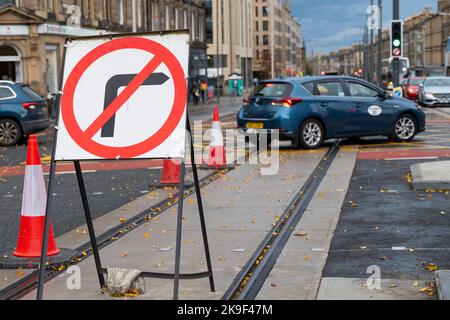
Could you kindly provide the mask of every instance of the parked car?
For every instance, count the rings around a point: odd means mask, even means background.
[[[15,83],[7,81],[0,81],[0,146],[7,146],[15,145],[19,143],[30,134],[45,130],[49,127],[49,120],[46,100],[31,89],[28,85]]]
[[[428,77],[420,87],[419,101],[422,105],[427,107],[442,106],[450,106],[450,77]]]
[[[244,104],[238,115],[238,127],[249,135],[254,134],[260,134],[262,129],[270,134],[271,130],[279,130],[281,140],[292,140],[294,145],[308,149],[315,149],[320,147],[325,140],[333,138],[347,138],[384,135],[395,141],[410,141],[420,132],[425,131],[425,114],[416,103],[402,98],[393,97],[378,87],[365,81],[349,77],[307,77],[262,81],[256,88],[249,98],[244,100]]]
[[[412,77],[404,80],[403,86],[404,94],[405,98],[406,98],[413,101],[418,101],[419,97],[420,87],[423,83],[425,79],[424,77]]]

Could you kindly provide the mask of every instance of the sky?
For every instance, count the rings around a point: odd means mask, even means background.
[[[309,56],[314,49],[314,53],[326,53],[362,41],[366,22],[366,11],[370,4],[370,0],[290,0],[291,5],[294,16],[298,18],[303,28],[303,33]],[[437,10],[437,4],[438,0],[400,0],[400,15],[401,19],[405,18],[421,11],[426,7],[431,7],[435,13]],[[383,27],[387,26],[392,18],[392,10],[393,4],[392,0],[383,0]],[[378,0],[373,0],[376,5]]]

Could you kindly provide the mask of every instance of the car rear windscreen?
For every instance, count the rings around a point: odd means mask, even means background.
[[[426,79],[425,84],[425,86],[430,87],[443,87],[445,86],[450,87],[450,78],[435,78],[433,79]]]
[[[424,83],[424,79],[411,79],[410,81],[410,85],[416,85],[416,86]]]
[[[293,85],[288,83],[264,83],[257,86],[252,95],[252,97],[267,97],[282,98],[290,96],[293,90]]]
[[[41,96],[34,91],[28,86],[22,86],[22,88],[26,94],[27,94],[29,98],[34,99],[40,99],[38,100],[44,99]]]

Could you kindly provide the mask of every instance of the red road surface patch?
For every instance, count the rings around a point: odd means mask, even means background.
[[[397,159],[417,158],[436,157],[450,157],[450,149],[405,149],[401,150],[400,149],[396,150],[388,150],[366,151],[360,151],[358,155],[358,159],[362,160]]]
[[[111,162],[100,162],[82,163],[82,170],[108,171],[130,170],[137,169],[154,168],[158,168],[162,167],[163,161],[161,160],[135,160],[131,161]],[[25,166],[16,166],[12,167],[0,167],[0,176],[11,176],[24,175],[25,170]],[[57,173],[64,172],[74,172],[75,170],[73,163],[58,163],[56,169]],[[43,165],[43,169],[44,173],[48,173],[50,169],[50,165]]]
[[[116,161],[89,162],[81,163],[82,171],[116,171],[125,170],[150,169],[160,169],[163,165],[163,160],[159,159],[147,159],[145,160],[124,160],[120,162]],[[25,175],[25,165],[22,166],[0,167],[0,177],[15,176]],[[72,162],[67,162],[65,163],[58,163],[56,169],[56,173],[76,172]],[[43,173],[49,173],[50,169],[50,164],[43,164]],[[201,158],[196,159],[197,166],[203,162]],[[191,163],[188,159],[186,163],[187,168],[191,167]]]

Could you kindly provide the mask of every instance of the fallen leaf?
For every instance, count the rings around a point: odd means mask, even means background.
[[[365,250],[369,247],[365,246],[360,246],[361,251],[362,250]]]
[[[426,269],[431,272],[437,271],[438,269],[437,265],[433,263],[429,263],[426,265]]]
[[[16,271],[16,275],[20,278],[21,278],[26,274],[24,272],[19,270],[20,271]]]
[[[295,233],[294,236],[299,237],[306,237],[307,235],[307,233],[301,232],[297,232],[299,233]]]

